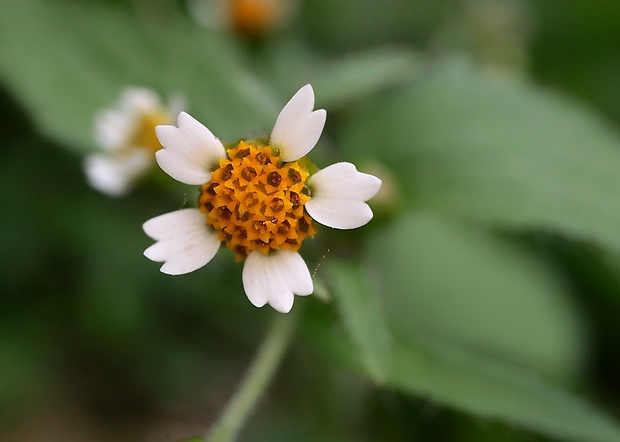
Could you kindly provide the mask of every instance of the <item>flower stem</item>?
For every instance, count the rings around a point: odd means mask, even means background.
[[[256,403],[274,375],[292,337],[292,332],[297,319],[295,314],[279,315],[271,326],[238,390],[232,398],[219,418],[213,425],[205,436],[205,442],[231,442],[235,440],[243,425],[248,418]]]

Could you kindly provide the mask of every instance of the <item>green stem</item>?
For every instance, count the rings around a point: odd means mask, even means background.
[[[241,385],[230,401],[220,417],[214,424],[205,436],[205,442],[231,442],[235,440],[243,425],[248,418],[256,403],[274,375],[291,339],[296,319],[292,313],[278,316],[271,326],[248,371]]]

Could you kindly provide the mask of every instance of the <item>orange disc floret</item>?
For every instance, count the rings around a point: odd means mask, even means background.
[[[267,32],[281,18],[283,5],[280,4],[281,2],[270,0],[230,0],[230,8],[232,25],[237,31],[245,36],[253,38],[259,37]]]
[[[259,146],[241,141],[236,147],[227,150],[228,159],[220,159],[219,166],[212,174],[210,181],[202,186],[202,190],[199,200],[200,210],[207,215],[207,222],[219,232],[219,238],[235,253],[238,259],[244,259],[250,251],[258,250],[265,254],[272,250],[281,249],[297,251],[306,237],[314,235],[315,231],[312,219],[304,209],[305,203],[309,200],[308,191],[305,183],[309,175],[307,171],[296,162],[283,163],[270,146]]]

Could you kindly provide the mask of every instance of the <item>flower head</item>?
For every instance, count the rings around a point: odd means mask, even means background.
[[[213,258],[222,243],[235,253],[238,260],[244,260],[243,285],[249,300],[258,308],[268,303],[279,312],[287,312],[292,308],[294,295],[304,296],[313,293],[313,282],[308,268],[298,252],[304,240],[315,233],[315,222],[338,229],[352,229],[366,224],[374,216],[366,201],[378,192],[381,182],[377,177],[359,172],[351,163],[337,163],[319,171],[304,157],[317,144],[326,120],[326,110],[314,110],[314,92],[309,84],[297,92],[281,111],[269,139],[241,141],[227,149],[208,129],[188,114],[182,112],[178,118],[178,126],[158,126],[155,131],[164,148],[156,153],[157,162],[166,173],[181,182],[201,186],[198,209],[183,209],[153,218],[143,225],[144,231],[157,242],[145,251],[145,256],[154,261],[164,262],[161,272],[174,275],[188,273],[205,265]]]
[[[172,103],[169,108],[162,105],[156,93],[148,89],[131,87],[124,90],[118,103],[115,107],[103,110],[95,116],[95,142],[103,151],[87,156],[84,163],[85,172],[90,185],[96,189],[111,196],[120,196],[126,194],[135,182],[155,165],[154,153],[162,147],[157,138],[154,130],[157,125],[173,123],[173,116],[181,109],[181,103]]]
[[[262,37],[282,25],[297,10],[297,0],[190,0],[189,5],[190,12],[198,22],[208,27],[217,29],[222,28],[232,30],[244,37],[251,39],[256,39]]]

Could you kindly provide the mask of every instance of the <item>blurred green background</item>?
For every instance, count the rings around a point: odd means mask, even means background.
[[[268,134],[280,108],[297,89],[310,81],[316,93],[317,107],[328,109],[327,129],[312,156],[319,166],[345,160],[384,179],[383,191],[371,203],[376,216],[369,225],[349,233],[324,228],[300,250],[315,276],[317,296],[296,299],[294,313],[301,318],[296,337],[275,379],[241,435],[243,441],[620,441],[620,82],[620,8],[616,0],[579,1],[461,0],[309,0],[296,2],[283,19],[255,35],[241,32],[223,22],[213,28],[201,24],[196,2],[128,0],[7,0],[0,2],[0,110],[2,114],[1,180],[0,441],[173,441],[205,432],[234,392],[265,331],[278,314],[268,307],[258,310],[247,301],[241,285],[241,267],[229,253],[221,253],[206,268],[178,278],[165,275],[141,254],[151,243],[140,227],[146,219],[182,207],[193,207],[197,192],[155,171],[126,198],[109,198],[88,187],[81,167],[84,156],[94,151],[93,115],[115,103],[125,86],[151,87],[164,96],[185,95],[189,111],[225,141]]]

